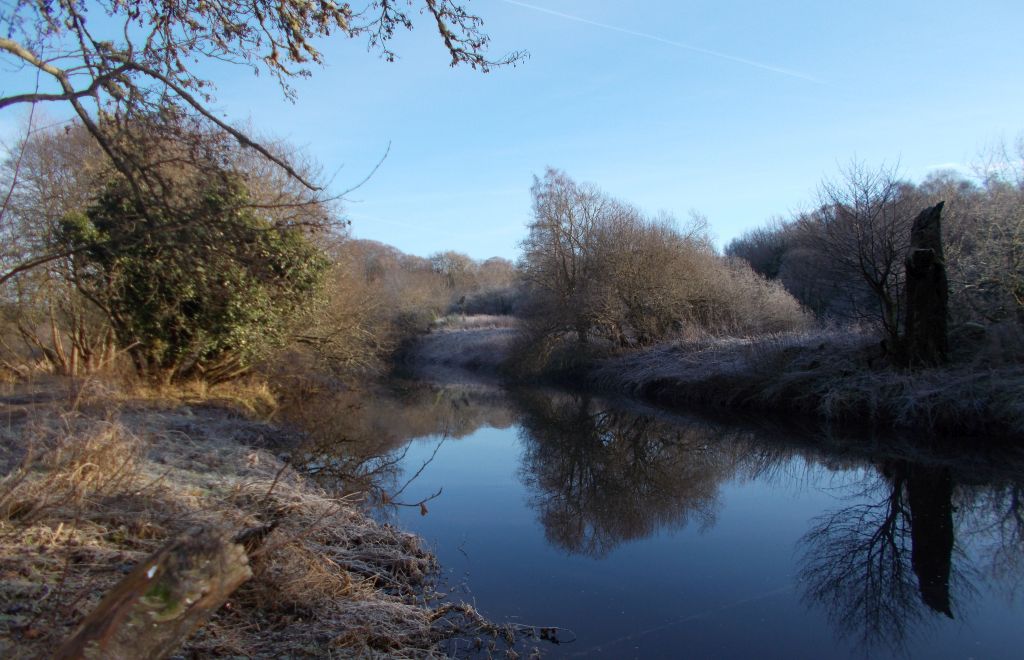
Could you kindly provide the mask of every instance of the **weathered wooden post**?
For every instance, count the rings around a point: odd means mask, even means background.
[[[948,306],[948,284],[944,259],[941,229],[941,213],[945,202],[940,202],[936,205],[925,209],[914,220],[911,232],[910,248],[906,260],[907,321],[904,341],[905,361],[910,366],[934,366],[944,363],[948,356],[947,322]]]
[[[101,658],[106,659],[164,658],[173,652],[226,601],[229,595],[252,575],[244,547],[225,536],[208,529],[194,529],[169,543],[141,563],[110,592],[54,655],[55,659]]]

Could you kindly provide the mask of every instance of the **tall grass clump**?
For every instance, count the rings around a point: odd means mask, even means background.
[[[73,519],[83,508],[119,493],[130,491],[140,478],[139,469],[141,446],[138,438],[116,421],[84,421],[73,416],[64,416],[57,429],[34,428],[27,430],[29,437],[24,445],[14,450],[22,454],[19,464],[0,481],[0,523],[4,532],[15,522],[22,526],[44,518],[62,516]]]

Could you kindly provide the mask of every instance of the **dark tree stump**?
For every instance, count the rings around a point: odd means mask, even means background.
[[[941,202],[934,206],[924,209],[914,221],[911,232],[911,244],[906,260],[907,317],[904,343],[904,359],[909,366],[936,366],[948,360],[947,318],[948,310],[948,284],[944,258],[941,230],[941,213],[945,202]]]
[[[109,593],[56,653],[54,659],[89,658],[164,658],[173,652],[226,601],[229,595],[252,575],[243,546],[211,530],[195,529],[172,541],[142,562]]]

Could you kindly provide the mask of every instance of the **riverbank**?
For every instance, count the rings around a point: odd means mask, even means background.
[[[641,349],[620,350],[592,345],[583,350],[571,338],[544,347],[532,346],[512,323],[500,336],[463,321],[463,327],[449,327],[422,337],[409,350],[411,362],[422,373],[436,365],[463,369],[516,382],[546,382],[608,394],[625,395],[671,409],[699,408],[777,415],[794,415],[831,424],[897,429],[921,435],[981,435],[1008,440],[1024,438],[1024,363],[1012,348],[1016,339],[1001,341],[998,337],[955,339],[954,344],[961,347],[950,366],[909,371],[887,364],[873,334],[853,328],[825,329],[752,338],[712,338],[672,341]]]
[[[303,435],[260,419],[274,404],[266,389],[129,393],[97,382],[75,383],[54,379],[0,390],[0,517],[0,656],[11,658],[49,656],[110,589],[168,540],[198,527],[225,531],[264,530],[259,546],[248,558],[253,575],[180,650],[185,656],[304,657],[348,656],[443,657],[449,639],[493,635],[499,632],[464,604],[442,603],[433,591],[439,565],[417,537],[367,517],[357,493],[344,496],[323,489],[290,461],[300,454]]]
[[[507,362],[523,338],[517,318],[509,316],[475,315],[453,315],[444,318],[433,325],[428,333],[408,339],[396,356],[401,369],[420,377],[429,373],[430,379],[441,381],[450,380],[463,383],[468,376],[487,381],[496,381],[507,377]]]

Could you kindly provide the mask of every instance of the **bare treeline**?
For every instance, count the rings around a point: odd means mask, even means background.
[[[647,344],[682,334],[746,334],[791,330],[808,321],[796,300],[780,286],[753,272],[745,262],[722,258],[713,251],[705,219],[696,215],[682,225],[669,215],[647,216],[635,207],[611,197],[590,184],[576,182],[561,171],[550,169],[533,183],[533,215],[520,264],[528,301],[523,311],[535,333],[551,337],[570,331],[581,344],[595,338],[622,346]]]
[[[790,293],[820,316],[866,322],[879,329],[887,342],[895,342],[904,323],[905,264],[913,219],[924,208],[944,200],[943,220],[944,248],[950,287],[950,320],[959,328],[996,325],[1024,326],[1024,138],[1011,146],[1001,145],[990,151],[971,177],[955,171],[936,171],[918,185],[901,179],[894,167],[871,168],[856,161],[845,167],[837,180],[827,180],[818,187],[817,208],[785,218],[777,218],[731,242],[725,254],[746,260],[762,276],[783,284]]]

